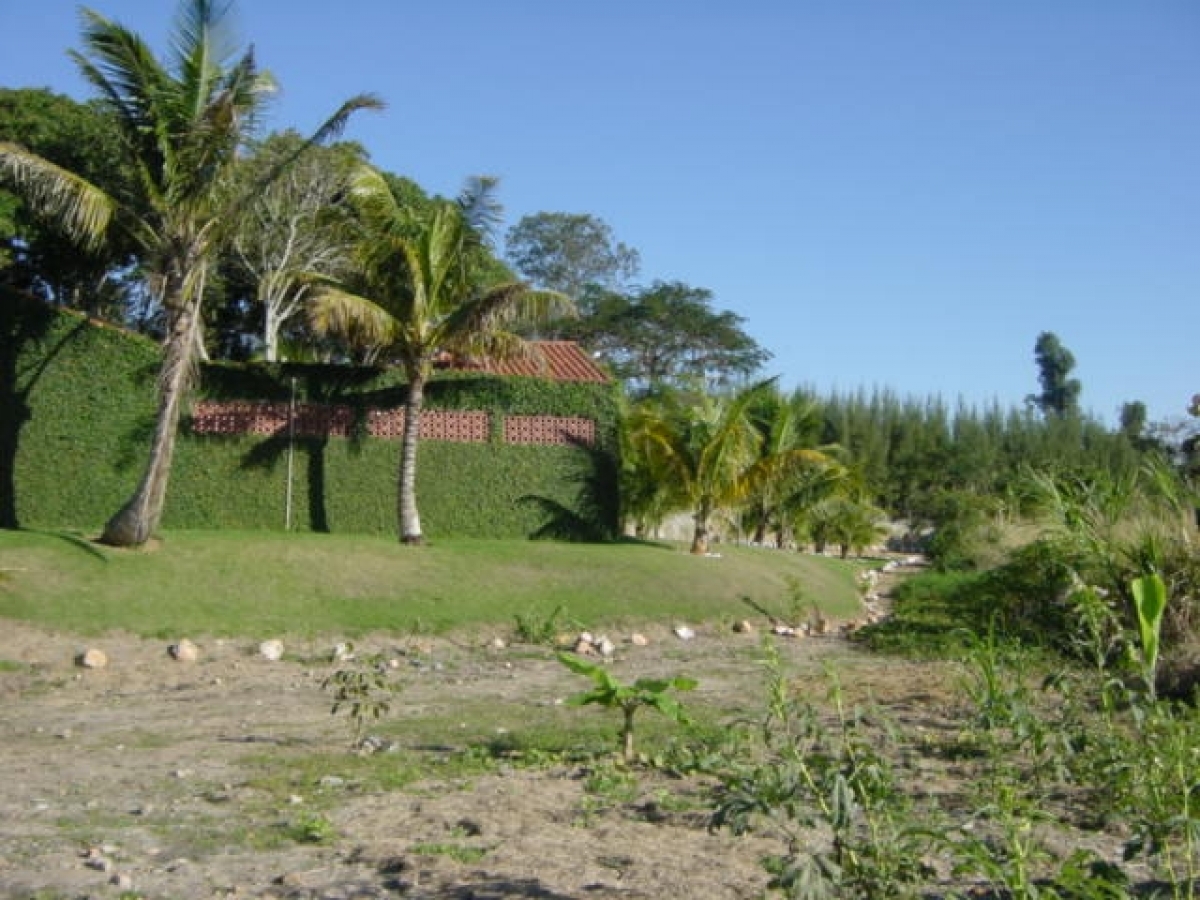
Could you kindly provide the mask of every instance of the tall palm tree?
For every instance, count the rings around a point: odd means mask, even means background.
[[[398,522],[401,543],[420,544],[424,541],[416,495],[417,453],[425,390],[437,358],[443,353],[496,360],[530,355],[533,348],[510,328],[519,324],[549,321],[574,311],[570,300],[558,293],[532,290],[523,282],[490,283],[480,277],[489,255],[482,252],[483,233],[467,219],[470,210],[495,211],[477,195],[490,189],[485,183],[468,190],[460,202],[438,201],[428,210],[415,212],[398,201],[381,173],[365,166],[351,188],[361,210],[364,232],[360,247],[361,291],[355,292],[344,286],[326,284],[315,291],[309,305],[311,326],[319,333],[340,336],[377,358],[397,360],[408,380],[398,479]]]
[[[119,546],[138,546],[149,540],[161,520],[182,404],[192,381],[203,340],[201,306],[227,218],[247,197],[224,189],[241,149],[254,130],[275,87],[271,76],[258,68],[251,50],[238,54],[225,18],[229,4],[207,0],[182,0],[175,22],[169,60],[160,62],[139,35],[93,11],[83,10],[82,51],[71,55],[122,132],[125,151],[137,176],[130,196],[114,197],[15,145],[0,143],[0,175],[41,211],[81,240],[95,242],[112,224],[127,230],[137,245],[146,281],[164,307],[167,319],[155,426],[148,465],[131,499],[107,522],[101,540]],[[381,106],[375,98],[363,94],[348,101],[312,138],[312,143],[337,133],[353,110]]]

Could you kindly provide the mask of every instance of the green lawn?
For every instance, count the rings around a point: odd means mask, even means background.
[[[0,531],[0,616],[86,634],[121,628],[140,635],[359,634],[371,631],[433,632],[512,621],[516,615],[544,619],[562,606],[562,618],[591,627],[651,621],[731,621],[753,615],[743,598],[786,616],[805,617],[813,604],[832,617],[853,617],[859,607],[854,575],[862,564],[748,547],[719,547],[719,558],[693,557],[679,547],[644,543],[589,545],[546,542],[440,539],[423,548],[402,547],[392,539],[362,536],[213,531],[169,532],[152,550],[111,550],[65,532]]]

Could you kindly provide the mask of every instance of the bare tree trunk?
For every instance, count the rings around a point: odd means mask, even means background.
[[[199,339],[200,316],[197,301],[187,301],[174,317],[163,349],[164,357],[160,373],[159,400],[148,466],[134,494],[107,523],[100,539],[103,543],[121,547],[136,547],[145,544],[155,533],[161,521],[182,408],[195,368]]]
[[[410,373],[409,393],[405,405],[405,414],[401,449],[398,491],[398,517],[401,543],[416,545],[424,543],[417,503],[416,490],[417,456],[420,432],[420,418],[423,405],[423,396],[426,378],[423,373]]]

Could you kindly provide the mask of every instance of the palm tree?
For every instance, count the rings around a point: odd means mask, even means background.
[[[534,348],[509,328],[521,323],[548,321],[574,311],[571,302],[562,294],[532,290],[523,282],[490,283],[480,277],[490,255],[483,252],[484,233],[469,221],[470,211],[481,211],[485,220],[495,217],[495,206],[484,198],[495,182],[476,183],[458,202],[436,201],[427,211],[414,211],[399,202],[381,173],[365,166],[351,188],[361,210],[364,232],[360,246],[361,292],[330,284],[317,288],[310,303],[310,324],[317,333],[340,336],[375,358],[396,359],[408,380],[398,479],[398,525],[402,544],[421,544],[424,540],[416,497],[417,453],[425,389],[440,354],[498,360],[530,355]]]
[[[753,384],[733,394],[722,395],[669,393],[641,402],[630,420],[628,440],[657,479],[667,484],[678,505],[691,511],[694,525],[691,553],[702,555],[708,552],[711,520],[716,512],[742,504],[754,489],[779,472],[780,457],[760,455],[764,437],[755,426],[750,410],[773,385],[773,379]]]
[[[117,546],[140,546],[152,536],[161,520],[182,405],[194,375],[203,340],[201,307],[226,220],[248,197],[225,189],[244,143],[253,132],[274,89],[274,80],[257,66],[251,50],[238,56],[225,20],[229,4],[203,0],[183,0],[177,15],[168,65],[159,62],[139,35],[91,10],[82,10],[84,52],[72,56],[123,134],[125,152],[136,175],[131,196],[111,197],[83,180],[10,143],[0,144],[0,175],[43,213],[79,239],[94,244],[112,224],[127,230],[137,245],[147,284],[163,305],[167,319],[155,426],[148,465],[131,499],[107,522],[101,540]],[[364,95],[349,100],[311,139],[310,144],[337,133],[353,110],[381,106],[375,98]]]
[[[815,402],[800,393],[788,398],[777,390],[763,391],[751,410],[752,419],[762,436],[758,459],[775,470],[773,477],[763,478],[749,498],[747,517],[753,530],[751,540],[757,544],[765,543],[768,530],[774,528],[777,547],[783,544],[787,511],[817,483],[837,482],[844,469],[829,455],[837,450],[835,446],[815,447],[821,425],[820,411]]]

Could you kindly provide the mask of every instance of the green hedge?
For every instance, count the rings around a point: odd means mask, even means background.
[[[0,357],[7,378],[0,382],[0,430],[13,449],[0,457],[0,478],[8,495],[9,514],[0,526],[99,528],[132,492],[144,466],[153,418],[159,350],[155,343],[16,297],[5,297],[0,309],[5,348]],[[615,529],[615,393],[611,385],[563,384],[537,379],[448,374],[430,384],[426,407],[490,410],[497,433],[505,413],[583,416],[597,421],[597,448],[506,446],[495,435],[488,445],[424,441],[419,454],[418,499],[426,535],[528,537],[568,520],[594,536]],[[221,437],[192,435],[185,422],[177,448],[163,526],[170,528],[284,528],[289,467],[287,439],[251,436]],[[399,444],[389,439],[298,439],[291,449],[292,528],[352,533],[394,533]],[[392,408],[403,402],[405,386],[394,370],[301,365],[239,366],[206,365],[198,395],[214,399],[287,399],[295,389],[297,400]]]

